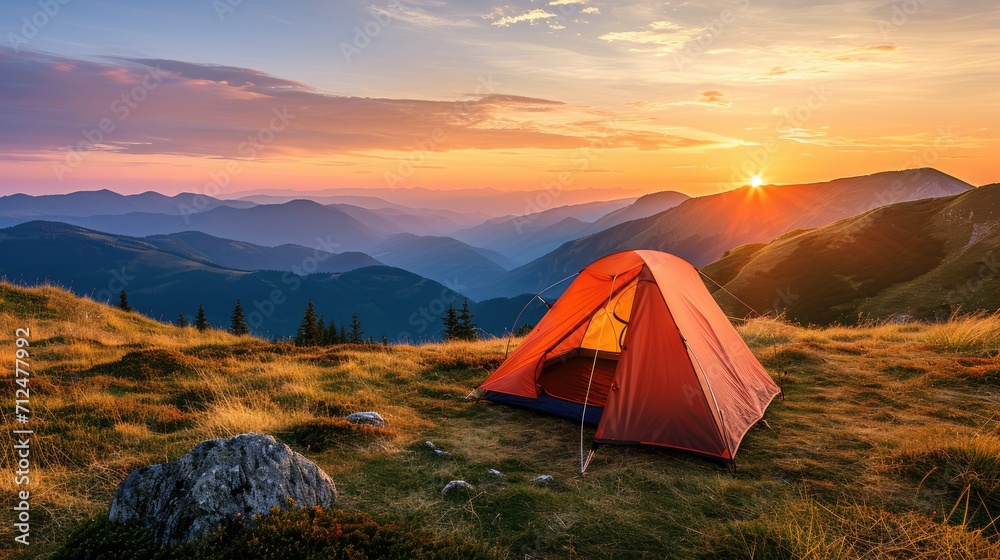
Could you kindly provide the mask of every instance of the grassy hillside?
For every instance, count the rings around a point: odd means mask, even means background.
[[[736,478],[719,465],[676,452],[635,448],[601,448],[585,478],[578,475],[578,424],[464,397],[503,359],[504,341],[381,348],[300,349],[247,338],[170,327],[49,288],[28,290],[0,284],[0,355],[13,356],[15,328],[31,327],[33,461],[32,470],[32,546],[28,555],[13,548],[10,522],[0,523],[0,556],[43,557],[57,549],[88,518],[105,514],[113,489],[135,467],[178,458],[202,439],[251,431],[270,433],[318,463],[337,482],[340,508],[423,533],[482,544],[497,558],[1000,558],[1000,532],[991,519],[1000,513],[1000,393],[1000,316],[969,318],[945,323],[806,329],[762,319],[740,327],[741,333],[786,392],[787,402],[776,401],[741,445]],[[391,423],[387,429],[358,428],[338,418],[358,410],[379,410]],[[441,498],[440,489],[451,479],[465,479],[476,486],[469,495]],[[0,470],[13,472],[11,438],[0,438]],[[14,502],[13,477],[1,476],[0,501]],[[2,407],[4,431],[16,428],[9,405]],[[424,444],[427,439],[453,454],[438,458]],[[555,483],[540,486],[531,480],[539,474],[553,474]],[[504,472],[503,480],[489,476],[490,467]]]
[[[947,317],[953,311],[997,310],[1000,306],[1000,291],[994,285],[1000,272],[1000,186],[985,186],[959,195],[894,204],[822,227],[790,233],[764,245],[738,247],[702,271],[760,312],[778,312],[795,321],[806,323],[851,322],[862,316],[881,318],[898,315],[922,319]],[[748,311],[743,305],[710,285],[724,309],[741,317]]]

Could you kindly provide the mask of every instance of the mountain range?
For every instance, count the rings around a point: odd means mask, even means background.
[[[212,325],[226,326],[237,299],[241,300],[253,333],[269,337],[288,337],[294,335],[308,299],[314,300],[318,313],[343,325],[356,310],[368,334],[378,339],[383,334],[391,340],[432,340],[440,337],[440,319],[448,305],[459,307],[466,296],[433,281],[400,269],[383,266],[369,266],[338,274],[314,273],[304,277],[289,271],[244,271],[227,268],[200,256],[176,252],[181,245],[158,236],[149,240],[108,234],[61,223],[35,221],[0,230],[0,276],[11,282],[29,285],[51,282],[100,301],[117,302],[119,291],[126,290],[132,307],[148,316],[169,321],[182,312],[190,319],[202,303]],[[512,299],[500,299],[470,304],[479,326],[491,334],[502,334],[516,315],[511,309],[524,307],[530,295]],[[524,321],[537,321],[543,311],[528,311]]]
[[[149,315],[171,321],[180,311],[190,317],[202,302],[214,324],[225,325],[236,298],[243,301],[258,334],[281,337],[293,335],[307,299],[314,299],[328,317],[344,322],[356,308],[374,335],[432,340],[440,334],[440,318],[446,307],[467,298],[485,332],[503,333],[534,293],[571,276],[594,260],[618,250],[645,248],[671,252],[703,268],[709,286],[728,313],[739,317],[749,312],[742,301],[759,312],[778,312],[803,323],[851,322],[861,317],[938,317],[956,310],[997,309],[992,281],[1000,272],[995,259],[1000,203],[996,185],[977,188],[934,169],[913,169],[799,185],[748,187],[696,198],[668,190],[639,197],[567,204],[530,213],[489,218],[434,207],[445,198],[437,192],[425,207],[416,208],[352,192],[311,194],[311,199],[282,200],[280,193],[258,193],[245,200],[201,199],[199,211],[185,205],[194,195],[163,196],[156,193],[123,196],[107,190],[46,196],[12,195],[0,199],[0,236],[0,275],[19,283],[53,282],[104,301],[115,301],[120,290],[127,289],[134,307]],[[534,322],[545,310],[538,303],[521,322]],[[544,294],[549,302],[569,284],[564,282]],[[477,194],[501,197],[488,189]]]
[[[688,199],[687,195],[670,191],[643,196],[637,200],[625,199],[559,207],[523,216],[507,216],[489,220],[477,226],[454,232],[453,236],[470,244],[494,250],[504,255],[515,265],[523,265],[552,251],[564,243],[627,221],[644,217],[664,211]]]
[[[927,168],[880,173],[813,184],[778,186],[745,187],[713,195],[691,198],[668,210],[648,217],[623,223],[600,232],[566,243],[551,253],[513,270],[487,287],[497,295],[534,293],[571,274],[577,272],[601,256],[628,249],[652,249],[668,252],[684,258],[696,266],[702,266],[719,259],[725,251],[749,243],[768,242],[792,230],[822,226],[863,212],[876,207],[899,202],[959,194],[975,187],[936,170]]]
[[[743,302],[759,312],[783,313],[787,318],[802,323],[850,323],[862,318],[941,319],[958,310],[1000,309],[1000,183],[973,189],[958,195],[888,205],[821,227],[791,232],[769,243],[744,246],[730,251],[725,257],[701,270],[715,282],[724,285],[725,291],[709,283],[722,307],[731,315],[743,316],[749,313]]]
[[[239,200],[222,200],[206,196],[199,196],[189,193],[183,193],[173,196],[167,196],[151,191],[133,195],[122,195],[105,189],[94,191],[82,191],[65,194],[35,196],[23,194],[16,194],[0,197],[0,218],[23,218],[34,219],[53,216],[80,217],[99,215],[118,215],[139,212],[174,215],[216,208],[222,206],[237,208],[247,208],[256,205],[252,202]]]

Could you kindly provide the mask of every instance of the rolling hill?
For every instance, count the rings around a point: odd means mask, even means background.
[[[189,231],[180,233],[149,236],[141,239],[163,250],[195,260],[199,260],[229,268],[246,271],[270,270],[293,271],[300,273],[338,273],[368,266],[376,266],[384,264],[364,253],[357,252],[331,253],[298,245],[288,244],[272,247],[219,238],[200,232]]]
[[[391,266],[395,266],[434,280],[477,299],[485,295],[482,286],[508,271],[496,261],[504,261],[503,257],[483,249],[476,248],[449,237],[420,236],[411,234],[399,234],[369,248],[372,255],[380,261]]]
[[[397,186],[393,187],[345,187],[310,191],[307,197],[318,200],[328,197],[356,196],[375,197],[410,208],[428,208],[468,214],[470,209],[496,217],[527,214],[540,211],[540,207],[548,207],[553,203],[565,206],[579,205],[599,201],[634,199],[645,193],[635,188],[596,188],[552,190],[544,189],[514,191],[491,187],[475,188],[437,189],[422,187]],[[264,200],[259,196],[302,198],[302,192],[289,189],[259,189],[259,190],[228,193],[229,198],[248,200]],[[607,208],[601,215],[611,210]]]
[[[371,266],[339,274],[314,274],[302,277],[291,272],[271,271],[250,272],[235,270],[168,251],[146,240],[112,235],[62,223],[31,222],[0,231],[0,277],[17,284],[30,285],[53,283],[100,301],[117,301],[119,290],[126,289],[131,306],[143,314],[169,322],[182,312],[190,319],[202,303],[212,325],[226,326],[237,298],[242,301],[253,333],[268,337],[286,337],[294,335],[308,299],[314,300],[319,314],[343,324],[356,309],[368,335],[378,338],[384,334],[391,340],[435,340],[441,332],[440,318],[448,304],[460,306],[464,296],[436,282],[397,268]],[[508,303],[494,301],[481,308],[474,302],[470,305],[478,323],[486,327],[498,326],[497,335],[510,323],[527,300],[527,296]],[[542,312],[530,312],[524,321],[535,322]]]
[[[472,245],[496,251],[508,258],[515,265],[522,265],[551,251],[567,241],[573,240],[593,231],[593,222],[625,207],[634,199],[620,199],[615,200],[563,206],[525,215],[505,216],[488,220],[476,226],[454,232],[452,236]]]
[[[151,191],[133,195],[122,195],[105,189],[96,191],[80,191],[67,194],[34,196],[25,194],[17,194],[0,197],[0,217],[37,219],[42,217],[69,216],[118,215],[139,212],[179,215],[183,212],[182,208],[186,206],[188,212],[195,211],[194,203],[195,195],[191,193],[183,193],[170,197]],[[204,204],[197,210],[208,210],[222,206],[238,208],[247,208],[256,205],[252,202],[237,200],[222,200],[205,196],[197,199]],[[0,221],[4,224],[9,225],[6,221]]]
[[[890,203],[953,195],[973,189],[971,185],[933,169],[902,170],[812,184],[741,188],[714,195],[692,198],[669,210],[649,217],[624,223],[606,230],[565,244],[556,250],[501,277],[489,287],[494,295],[532,293],[578,271],[601,256],[628,249],[653,249],[672,253],[687,260],[696,266],[702,266],[720,258],[724,251],[750,243],[768,242],[792,230],[822,226]]]
[[[410,233],[425,234],[447,234],[463,228],[471,227],[491,218],[489,214],[477,211],[458,212],[449,210],[411,207],[393,203],[378,197],[357,194],[317,196],[307,192],[298,192],[287,195],[252,195],[238,200],[254,202],[258,204],[282,204],[293,200],[306,199],[325,205],[345,204],[372,210],[386,217],[402,215],[419,220],[422,226],[432,228],[425,233],[415,229]]]
[[[646,195],[627,206],[609,213],[594,222],[590,228],[590,232],[598,232],[625,222],[645,218],[666,211],[690,199],[688,195],[674,191],[663,191]]]
[[[784,313],[789,319],[804,323],[855,322],[859,318],[943,319],[954,311],[997,310],[1000,306],[1000,185],[989,185],[954,196],[892,204],[826,226],[790,233],[770,243],[736,248],[720,260],[703,268],[703,272],[759,312]],[[712,285],[717,298],[728,313],[743,316],[748,310]]]
[[[99,215],[84,217],[60,217],[56,220],[91,229],[122,235],[141,237],[152,235],[179,233],[185,231],[199,231],[220,238],[238,240],[265,246],[295,244],[313,248],[318,247],[329,252],[356,251],[364,249],[403,230],[387,220],[372,216],[364,222],[336,207],[324,206],[311,201],[297,200],[278,205],[258,205],[243,209],[221,207],[184,217],[173,215],[141,212],[118,215]]]

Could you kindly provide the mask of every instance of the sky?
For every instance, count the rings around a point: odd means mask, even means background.
[[[708,2],[557,0],[486,2],[429,0],[353,1],[177,0],[173,2],[36,0],[0,3],[0,194],[43,194],[107,188],[120,192],[194,192],[218,196],[260,189],[400,188],[533,190],[622,189],[638,192],[676,190],[698,196],[743,186],[755,175],[772,184],[804,183],[896,169],[934,167],[976,185],[1000,181],[995,161],[1000,135],[1000,6],[992,2],[921,0],[862,2],[723,0]]]

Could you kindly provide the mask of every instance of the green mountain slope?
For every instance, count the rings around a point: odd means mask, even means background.
[[[826,226],[789,234],[764,246],[738,248],[720,260],[703,268],[704,273],[759,311],[784,312],[789,319],[805,323],[852,322],[860,316],[878,318],[897,316],[927,319],[945,317],[953,311],[994,310],[1000,307],[1000,185],[989,185],[956,196],[893,204]],[[712,287],[726,311],[743,316],[748,311],[731,297]]]

